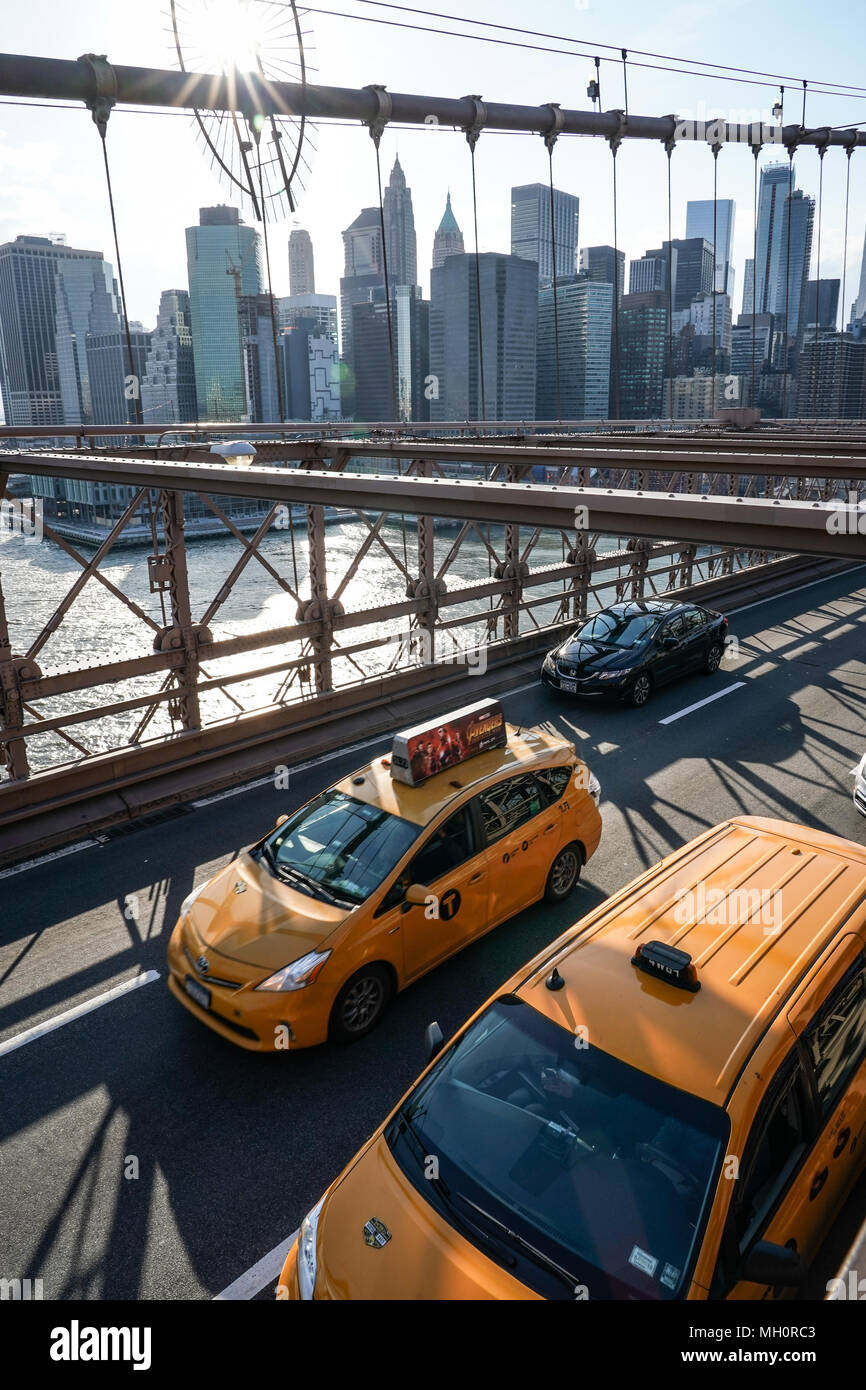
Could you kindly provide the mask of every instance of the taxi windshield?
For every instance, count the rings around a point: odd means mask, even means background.
[[[266,838],[259,852],[272,872],[280,879],[325,900],[352,906],[363,903],[397,864],[419,833],[419,827],[378,807],[365,803],[339,791],[330,790],[304,807]]]
[[[385,1139],[405,1174],[442,1215],[487,1255],[510,1268],[522,1282],[548,1298],[669,1299],[684,1298],[724,1153],[730,1124],[723,1110],[631,1067],[557,1025],[512,995],[491,1005],[419,1085],[388,1126]],[[429,1155],[438,1159],[431,1179]]]
[[[571,641],[590,640],[622,648],[630,648],[644,641],[650,634],[659,622],[659,614],[643,613],[620,613],[613,611],[606,611],[596,615],[575,632]]]

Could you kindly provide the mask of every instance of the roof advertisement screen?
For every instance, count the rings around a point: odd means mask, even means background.
[[[437,773],[456,766],[474,756],[506,745],[506,726],[504,713],[498,700],[487,699],[395,735],[391,755],[391,777],[412,786],[419,785]]]

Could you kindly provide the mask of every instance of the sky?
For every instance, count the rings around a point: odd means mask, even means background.
[[[800,121],[803,77],[814,87],[829,81],[862,86],[862,92],[842,98],[808,93],[807,125],[866,123],[866,80],[861,75],[866,16],[863,0],[788,1],[783,7],[738,0],[678,0],[656,7],[639,0],[534,0],[425,0],[430,10],[573,37],[586,44],[589,56],[532,51],[368,23],[371,17],[457,30],[459,24],[349,0],[322,0],[303,20],[311,82],[356,88],[379,82],[396,91],[452,96],[479,93],[488,100],[589,109],[585,86],[594,73],[591,54],[606,44],[629,49],[628,106],[634,114],[768,121],[779,83],[769,76],[763,85],[643,69],[634,49],[787,75],[785,120]],[[184,228],[197,223],[199,207],[236,201],[216,177],[186,114],[139,114],[117,110],[109,121],[108,140],[130,317],[153,327],[161,289],[187,286]],[[115,262],[99,139],[87,110],[22,107],[0,97],[0,242],[22,234],[64,233],[71,245],[101,250]],[[26,5],[4,7],[3,51],[73,59],[85,52],[105,53],[116,63],[177,68],[166,0],[29,0]],[[363,207],[376,205],[375,155],[366,127],[319,125],[306,152],[312,166],[294,218],[268,225],[274,293],[289,293],[287,239],[293,225],[307,227],[315,244],[317,291],[337,294],[342,270],[342,232]],[[427,127],[416,130],[386,130],[380,147],[385,178],[398,152],[413,194],[420,280],[428,293],[432,242],[448,189],[469,250],[473,244],[469,149],[463,133]],[[547,153],[540,137],[487,132],[476,149],[480,250],[509,251],[510,187],[547,178]],[[667,237],[666,157],[661,143],[626,140],[617,157],[618,241],[630,260]],[[612,242],[611,153],[602,139],[562,137],[554,152],[555,185],[580,196],[580,245]],[[745,258],[751,254],[753,157],[747,145],[730,145],[718,157],[718,195],[736,199],[734,314],[740,312]],[[825,156],[821,229],[821,276],[842,276],[846,155],[834,147]],[[677,146],[672,159],[673,235],[684,235],[686,199],[713,197],[713,160],[707,146]],[[866,222],[866,148],[852,157],[846,304],[856,295]],[[601,64],[602,108],[623,106],[623,66],[619,60]],[[817,196],[819,158],[812,148],[795,158],[796,184]],[[181,0],[190,25],[209,0]],[[214,45],[212,26],[202,23],[201,49]],[[554,39],[524,38],[526,44],[565,48]],[[760,163],[780,157],[771,146]],[[253,0],[252,11],[274,9]]]

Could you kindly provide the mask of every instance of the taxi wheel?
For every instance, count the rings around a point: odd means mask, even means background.
[[[383,966],[370,965],[364,967],[348,980],[337,996],[331,1013],[330,1034],[335,1041],[346,1043],[356,1041],[371,1031],[380,1020],[388,1005],[393,989],[391,977]]]
[[[577,842],[572,842],[559,851],[550,868],[545,888],[545,897],[548,901],[561,902],[569,895],[578,882],[584,859],[582,848]]]
[[[709,649],[705,663],[705,672],[708,674],[714,674],[718,671],[722,656],[723,649],[719,643],[713,643]]]

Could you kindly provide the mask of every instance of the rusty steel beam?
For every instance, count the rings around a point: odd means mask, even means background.
[[[388,475],[322,472],[311,470],[167,463],[85,458],[67,454],[39,455],[30,471],[51,475],[169,489],[239,495],[306,505],[393,512],[492,522],[573,529],[574,508],[579,504],[589,507],[590,529],[607,534],[741,546],[746,548],[860,559],[866,555],[866,537],[858,533],[855,509],[819,502],[739,498],[621,489],[483,482]],[[310,522],[311,562],[316,584],[316,620],[325,620],[323,526]],[[829,524],[842,518],[843,527],[835,534]],[[316,665],[323,678],[326,671],[319,654]],[[322,544],[322,557],[312,555],[315,544]],[[8,456],[0,456],[0,466],[8,466]]]

